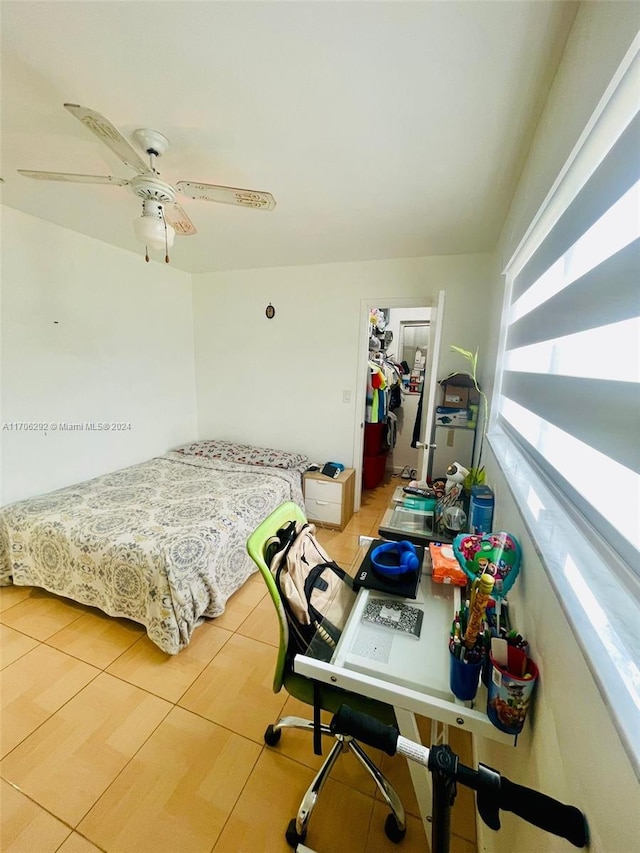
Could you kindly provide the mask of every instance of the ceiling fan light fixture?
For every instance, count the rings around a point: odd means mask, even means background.
[[[141,243],[156,251],[162,251],[173,246],[176,233],[174,228],[165,220],[160,211],[151,213],[146,208],[144,214],[133,221],[135,236]]]
[[[169,264],[169,250],[173,245],[177,233],[181,236],[195,235],[197,230],[186,213],[176,201],[178,192],[190,198],[271,211],[276,207],[276,199],[268,192],[190,181],[180,181],[174,186],[161,180],[156,167],[156,160],[168,150],[169,140],[163,134],[148,128],[135,130],[134,139],[150,158],[149,166],[111,122],[95,111],[77,104],[65,103],[65,108],[115,154],[122,163],[137,173],[133,178],[26,170],[17,170],[22,176],[41,181],[68,182],[110,185],[129,188],[143,202],[142,216],[133,221],[135,236],[144,246],[165,254],[165,262]],[[148,261],[148,250],[144,255]]]

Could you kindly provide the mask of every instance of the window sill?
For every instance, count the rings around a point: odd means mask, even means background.
[[[548,577],[631,762],[636,776],[640,780],[640,740],[638,736],[638,717],[640,710],[640,621],[638,611],[640,584],[621,561],[598,540],[597,532],[575,514],[552,489],[512,439],[498,428],[494,428],[487,438]]]

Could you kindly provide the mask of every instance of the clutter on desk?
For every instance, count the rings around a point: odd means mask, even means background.
[[[538,668],[524,651],[516,646],[507,644],[507,660],[499,662],[493,652],[489,653],[491,664],[491,675],[488,685],[487,714],[492,723],[503,732],[516,735],[522,730],[530,702],[538,677]]]
[[[445,482],[437,480],[431,484],[438,500],[435,512],[435,528],[441,530],[441,534],[454,534],[466,529],[467,519],[466,514],[460,505],[463,495],[465,477],[469,476],[469,470],[458,462],[453,462],[447,469],[447,478]]]
[[[471,584],[469,596],[455,615],[449,640],[450,662],[450,689],[459,700],[470,701],[475,698],[480,678],[487,688],[487,715],[495,727],[508,734],[518,735],[523,727],[538,676],[537,666],[528,654],[528,643],[512,624],[508,603],[505,596],[516,580],[520,568],[521,550],[516,538],[507,532],[459,535],[454,539],[453,552],[466,579]]]
[[[499,729],[507,733],[517,735],[522,729],[538,676],[537,666],[529,656],[529,646],[527,641],[511,623],[508,601],[490,599],[486,611],[485,643],[486,655],[482,669],[481,680],[488,690],[487,707],[487,714],[492,723]]]
[[[486,608],[494,588],[495,578],[486,571],[472,582],[467,626],[462,638],[465,648],[469,651],[476,647],[480,635],[482,644],[482,638],[483,624]]]
[[[486,631],[485,614],[495,583],[494,577],[486,572],[473,580],[469,598],[463,603],[452,624],[449,646],[450,656],[450,687],[456,698],[467,701],[472,700],[476,694],[487,650],[485,638]]]
[[[480,534],[487,533],[492,530],[494,503],[494,496],[493,492],[489,486],[482,484],[477,484],[472,486],[469,506],[470,524],[470,532],[474,534]]]
[[[421,631],[424,614],[421,609],[397,600],[386,598],[370,598],[361,616],[364,621],[373,623],[377,626],[388,628],[406,635],[419,638]]]
[[[498,656],[507,664],[508,647],[514,647],[527,654],[529,649],[528,641],[513,627],[511,622],[508,601],[505,599],[501,601],[491,598],[487,605],[485,616],[485,627],[484,631],[486,654],[485,662],[482,672],[482,681],[487,687],[491,673],[491,663],[488,652],[492,651],[497,662],[502,663]]]
[[[430,542],[429,548],[432,564],[432,578],[434,582],[445,584],[451,584],[459,586],[466,586],[467,582],[467,576],[462,570],[456,558],[451,545],[446,543],[434,542]]]
[[[445,493],[444,495],[445,505],[449,505],[460,498],[462,494],[465,479],[470,474],[469,470],[458,462],[455,462],[448,466],[446,473],[447,477],[445,484]]]
[[[437,502],[435,498],[406,495],[403,500],[403,505],[405,508],[423,512],[427,512],[433,514],[436,508]]]
[[[353,585],[355,590],[364,587],[404,598],[415,599],[421,578],[421,569],[424,557],[424,548],[407,541],[391,542],[380,539],[374,539],[354,577]],[[388,568],[396,570],[393,574],[389,574]],[[383,550],[379,550],[385,546],[390,546]],[[416,559],[411,561],[411,555]],[[387,572],[383,571],[387,566]]]
[[[437,504],[437,499],[434,490],[425,483],[423,487],[415,486],[411,485],[403,487],[403,505],[408,508],[428,512],[433,512]]]
[[[481,534],[458,534],[453,541],[453,549],[461,567],[471,581],[487,571],[494,578],[495,584],[493,592],[494,598],[503,599],[513,585],[519,573],[521,560],[521,551],[519,543],[513,535],[505,532]]]
[[[462,507],[456,505],[445,507],[442,513],[441,523],[448,535],[452,537],[465,530],[467,525],[467,516]]]
[[[421,570],[421,562],[417,555],[416,546],[409,540],[399,540],[390,542],[384,542],[372,550],[370,555],[371,563],[374,573],[381,576],[386,580],[394,580],[407,574],[413,574]]]
[[[477,692],[480,673],[482,666],[482,659],[472,661],[465,658],[458,658],[452,653],[450,656],[450,688],[452,693],[461,701],[472,701],[475,697]]]

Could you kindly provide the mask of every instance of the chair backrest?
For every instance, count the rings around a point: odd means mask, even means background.
[[[279,622],[279,649],[274,676],[273,686],[274,692],[279,692],[284,682],[287,649],[289,644],[289,630],[285,610],[277,587],[269,567],[265,562],[264,555],[268,540],[275,535],[280,528],[290,521],[306,523],[307,519],[299,506],[293,502],[289,501],[282,504],[263,521],[250,536],[247,542],[247,550],[250,556],[260,570],[276,609]]]

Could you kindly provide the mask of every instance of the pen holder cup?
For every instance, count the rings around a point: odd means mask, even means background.
[[[450,688],[452,693],[459,699],[463,701],[469,701],[474,699],[477,691],[482,665],[482,660],[476,663],[469,663],[456,657],[453,653],[450,652]]]
[[[487,714],[494,726],[506,733],[516,735],[522,731],[529,705],[538,677],[538,668],[523,651],[514,647],[508,647],[508,665],[504,667],[496,664],[490,652],[491,672],[488,687]]]
[[[483,685],[488,688],[492,672],[492,661],[489,653],[487,653],[484,659],[481,674],[481,680]],[[524,642],[517,647],[526,654],[528,653],[528,643]]]

